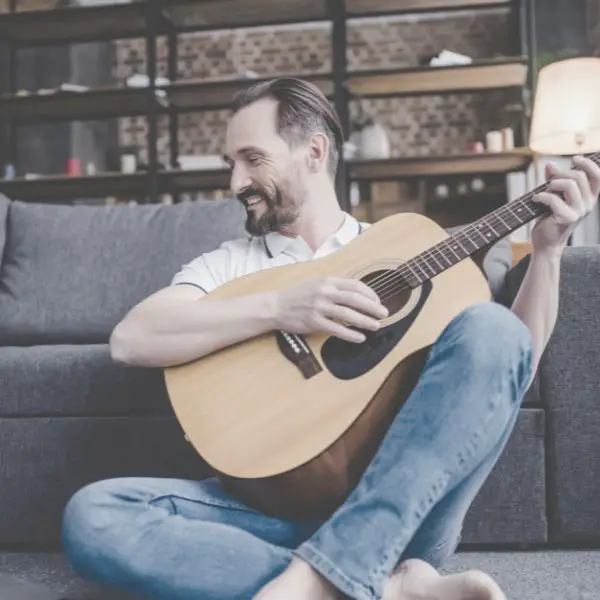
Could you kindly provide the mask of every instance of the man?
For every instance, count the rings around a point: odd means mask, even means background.
[[[325,523],[284,521],[260,514],[226,494],[215,479],[202,482],[148,479],[117,479],[90,484],[71,499],[64,515],[64,543],[72,563],[82,574],[151,598],[178,600],[206,599],[319,600],[348,597],[360,600],[505,600],[494,579],[476,571],[441,577],[435,569],[456,549],[466,512],[502,452],[515,424],[521,402],[557,319],[560,255],[574,227],[591,211],[600,190],[600,169],[588,159],[574,159],[579,170],[548,169],[553,185],[536,199],[551,208],[550,216],[539,221],[533,233],[534,250],[526,276],[510,310],[492,302],[467,309],[454,319],[435,343],[417,386],[390,426],[374,460],[347,501]],[[336,278],[306,282],[277,293],[267,292],[229,300],[198,299],[225,282],[249,272],[315,258],[333,252],[358,235],[363,226],[340,209],[333,185],[343,139],[338,119],[327,100],[313,86],[295,79],[285,78],[253,86],[237,98],[226,136],[226,158],[231,168],[231,188],[247,210],[246,228],[253,238],[228,242],[184,266],[170,285],[134,307],[113,332],[110,343],[113,359],[123,364],[164,367],[196,359],[234,343],[274,330],[298,333],[324,332],[358,344],[364,339],[361,331],[375,330],[387,312],[374,292],[362,283]]]

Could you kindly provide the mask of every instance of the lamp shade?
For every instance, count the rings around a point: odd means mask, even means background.
[[[555,155],[573,155],[600,151],[600,58],[585,57],[564,60],[552,63],[541,69],[539,73],[534,102],[529,145],[532,150],[540,154]]]

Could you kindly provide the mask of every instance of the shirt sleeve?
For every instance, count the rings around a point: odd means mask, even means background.
[[[196,287],[207,294],[230,279],[229,275],[233,269],[233,262],[235,258],[235,249],[230,243],[224,243],[217,249],[199,256],[190,262],[183,265],[178,273],[176,273],[171,282],[172,285],[191,285]]]

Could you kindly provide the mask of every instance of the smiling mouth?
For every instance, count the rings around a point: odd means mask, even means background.
[[[263,201],[263,198],[257,195],[254,195],[244,200],[244,202],[247,208],[255,205]]]

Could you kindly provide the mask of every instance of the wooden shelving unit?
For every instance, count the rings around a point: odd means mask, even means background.
[[[511,60],[480,61],[464,66],[428,67],[373,71],[351,72],[347,78],[347,88],[352,95],[364,97],[378,97],[471,92],[525,86],[527,79],[527,58],[519,58]]]
[[[178,118],[181,113],[227,108],[234,93],[256,80],[246,79],[178,80],[177,73],[179,35],[188,32],[319,21],[331,23],[332,61],[330,73],[294,74],[313,81],[335,105],[348,135],[349,131],[349,104],[354,99],[431,94],[478,93],[507,88],[525,89],[531,87],[533,58],[527,35],[531,28],[530,0],[285,0],[136,0],[127,3],[81,8],[67,8],[0,15],[0,39],[9,49],[11,94],[0,96],[0,115],[12,129],[22,124],[46,122],[110,119],[133,116],[146,116],[148,124],[149,171],[130,175],[111,173],[81,177],[60,176],[0,181],[0,192],[12,197],[37,202],[108,196],[132,196],[144,201],[157,201],[162,194],[228,188],[228,170],[176,171],[178,152]],[[482,60],[463,66],[441,67],[418,66],[389,70],[348,71],[346,60],[346,29],[353,19],[383,15],[495,9],[499,7],[514,10],[519,17],[521,45],[512,56]],[[16,54],[23,47],[106,41],[144,37],[146,45],[150,86],[146,88],[116,88],[19,94],[15,88]],[[526,169],[531,158],[526,150],[517,149],[508,153],[463,155],[366,161],[342,161],[339,193],[342,204],[349,209],[348,186],[353,180],[363,184],[377,181],[435,177],[451,174],[505,173]],[[169,116],[170,170],[163,171],[158,164],[157,121],[161,115]],[[155,86],[158,36],[167,36],[169,86]]]
[[[356,160],[348,161],[349,178],[353,181],[362,182],[381,181],[462,174],[499,173],[508,173],[526,168],[533,158],[527,149],[515,149],[514,151],[495,154],[488,153],[460,155],[449,157],[401,158],[384,160],[364,161]],[[58,176],[27,180],[0,181],[0,193],[24,200],[43,202],[46,195],[51,201],[57,198],[73,199],[90,196],[90,191],[100,196],[143,196],[147,188],[148,175],[144,173],[128,174],[111,173],[94,176],[71,177]],[[228,187],[230,173],[227,168],[219,169],[162,171],[158,173],[160,193],[174,194],[196,190],[224,189]]]
[[[149,13],[146,1],[135,1],[128,3],[88,7],[57,8],[49,10],[28,11],[0,14],[0,40],[22,46],[41,46],[46,45],[82,43],[120,39],[145,37],[149,27]],[[167,30],[169,24],[163,19],[160,28],[163,32]]]
[[[166,108],[166,100],[155,93],[151,96],[147,89],[133,88],[108,88],[74,92],[70,91],[50,91],[46,93],[0,96],[0,114],[16,120],[29,122],[52,121],[92,120],[144,115],[148,113],[150,103],[155,103],[157,109]]]
[[[392,180],[400,178],[428,177],[461,174],[498,173],[507,173],[527,168],[531,162],[532,156],[529,150],[522,148],[500,153],[476,153],[442,157],[412,158],[394,158],[385,160],[361,161],[357,160],[348,162],[350,177],[357,181],[379,181]]]
[[[117,173],[107,173],[99,175],[80,177],[58,176],[47,176],[39,178],[29,179],[0,180],[0,192],[10,198],[25,201],[40,202],[54,202],[61,199],[73,200],[80,198],[88,198],[114,196],[130,196],[140,198],[146,193],[148,176],[144,173],[125,174]]]
[[[269,25],[277,25],[316,21],[325,21],[330,19],[330,13],[328,0],[204,0],[166,0],[164,4],[166,17],[179,33],[207,30],[240,28]]]
[[[377,16],[393,14],[405,14],[418,12],[422,13],[429,12],[482,9],[507,6],[512,0],[346,0],[345,6],[347,15],[353,18],[369,16]]]
[[[187,112],[191,111],[221,109],[228,107],[234,94],[251,84],[265,79],[223,79],[214,81],[200,80],[195,81],[183,80],[162,88],[166,95],[166,106],[177,112]],[[298,76],[310,81],[319,87],[328,98],[333,96],[333,84],[329,75],[298,74]]]

